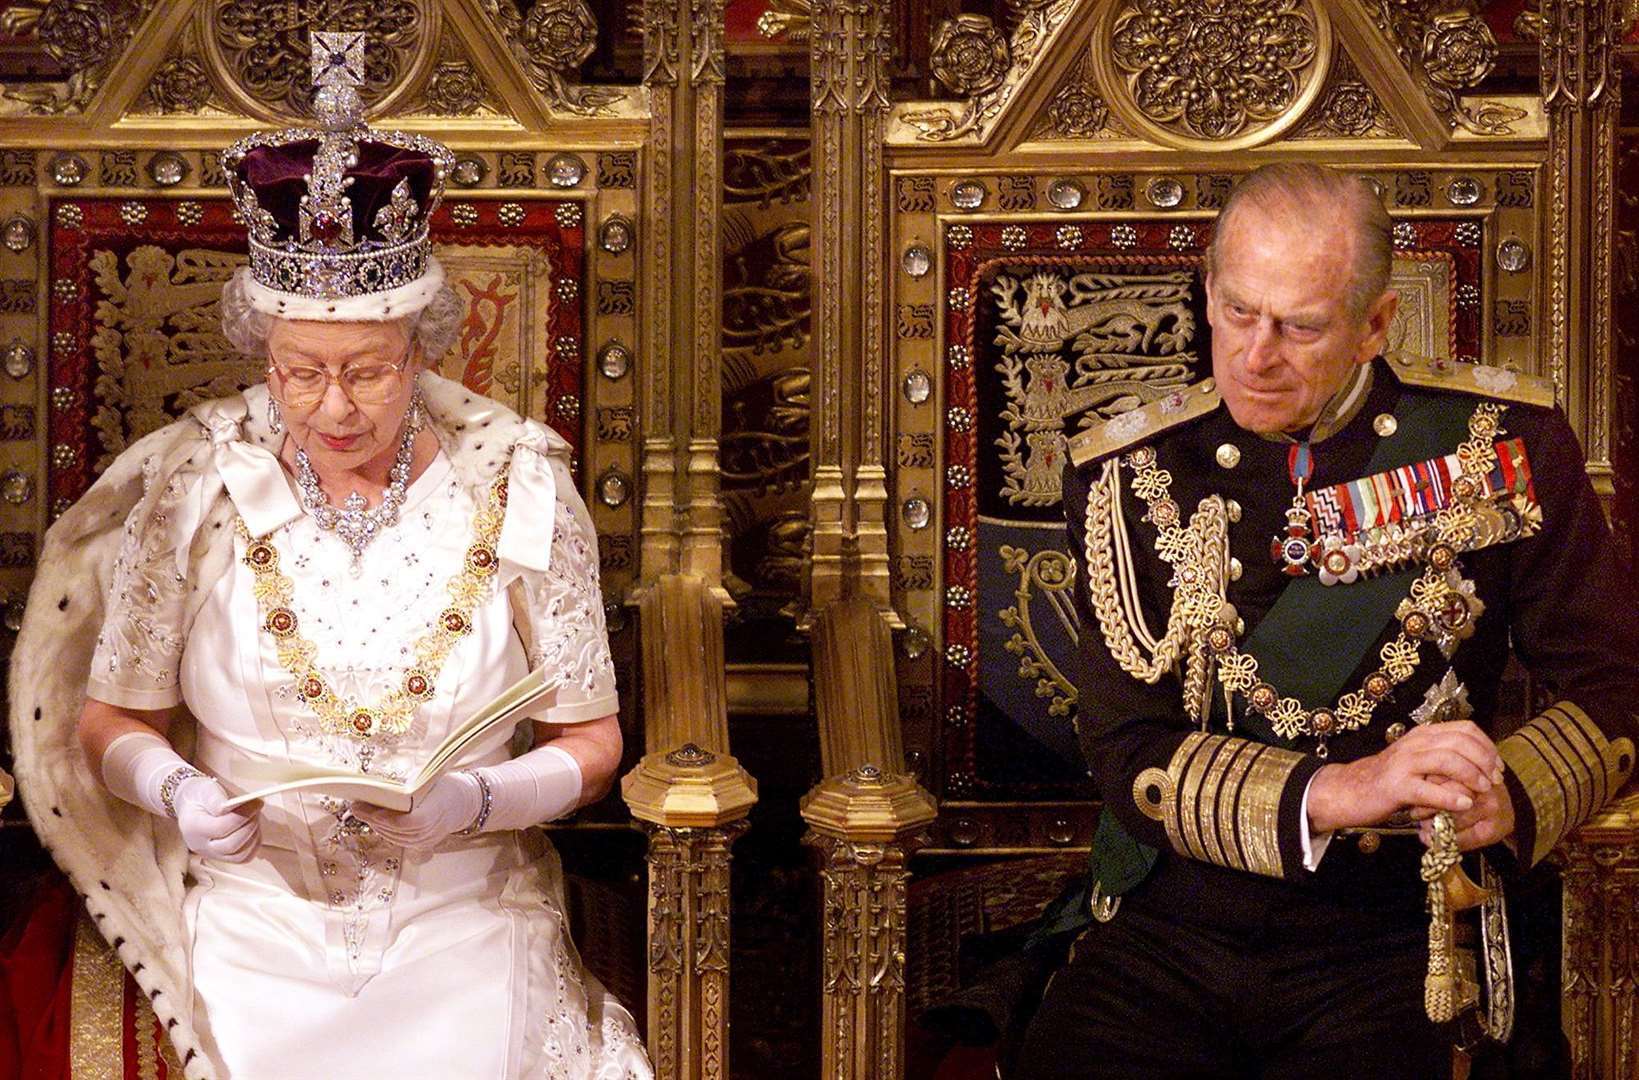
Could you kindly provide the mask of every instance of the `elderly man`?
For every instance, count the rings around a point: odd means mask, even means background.
[[[1416,832],[1447,811],[1461,847],[1529,867],[1618,790],[1632,772],[1639,649],[1618,559],[1572,434],[1545,382],[1493,368],[1381,354],[1393,314],[1390,221],[1372,191],[1356,179],[1313,165],[1277,164],[1250,174],[1223,210],[1205,274],[1213,377],[1075,437],[1064,489],[1071,547],[1081,568],[1081,744],[1106,809],[1093,850],[1095,921],[1051,983],[1022,1050],[1019,1076],[1437,1077],[1450,1074],[1450,1034],[1423,1015],[1428,925]],[[1554,704],[1515,732],[1497,731],[1499,678],[1510,643]]]

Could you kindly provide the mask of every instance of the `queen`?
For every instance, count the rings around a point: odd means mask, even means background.
[[[153,1005],[191,1077],[365,1076],[647,1078],[651,1073],[630,1016],[583,967],[568,936],[559,863],[536,826],[603,796],[621,760],[617,699],[598,583],[595,533],[569,472],[569,447],[558,435],[429,371],[453,341],[463,312],[430,248],[428,225],[453,157],[431,139],[363,126],[357,89],[360,35],[317,35],[318,129],[252,134],[223,155],[231,191],[249,231],[251,258],[223,289],[223,329],[237,349],[266,362],[266,383],[202,406],[129,448],[48,534],[11,681],[21,791],[40,833]],[[519,732],[491,732],[402,813],[306,791],[227,808],[271,767],[310,766],[407,777],[455,725],[535,668],[557,685],[555,697]]]

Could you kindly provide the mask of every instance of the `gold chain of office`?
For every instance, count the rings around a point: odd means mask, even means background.
[[[473,517],[473,540],[465,554],[462,569],[447,584],[449,603],[412,648],[413,662],[397,679],[397,685],[378,702],[368,705],[336,692],[320,668],[317,646],[301,635],[294,607],[294,582],[279,570],[279,553],[267,537],[252,538],[241,517],[234,522],[237,531],[247,544],[243,560],[254,576],[253,588],[262,616],[262,628],[274,638],[279,664],[296,679],[296,696],[317,715],[322,731],[366,740],[380,734],[399,735],[410,729],[417,706],[434,698],[436,678],[457,642],[472,630],[474,609],[486,598],[499,561],[496,547],[503,524],[507,499],[507,482],[504,468]]]

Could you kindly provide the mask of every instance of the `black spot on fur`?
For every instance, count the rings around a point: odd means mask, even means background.
[[[58,817],[62,817],[63,816],[60,808],[54,806],[51,809],[53,814]]]
[[[132,970],[133,974],[141,971],[146,966],[141,962],[139,962],[133,966]]]
[[[42,709],[38,706],[36,706],[33,711],[33,719],[37,721],[42,720]]]
[[[124,944],[125,940],[122,936],[114,938],[112,945],[116,950]]]
[[[100,880],[99,884],[102,889],[106,891],[111,891],[111,888],[108,883],[104,880]]]
[[[58,609],[62,611],[66,610],[70,601],[66,595],[59,600]]]
[[[188,1065],[196,1055],[196,1050],[190,1049],[185,1056],[183,1062],[184,1066]]]

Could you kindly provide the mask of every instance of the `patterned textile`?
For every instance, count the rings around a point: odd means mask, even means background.
[[[49,493],[53,518],[85,491],[117,453],[194,405],[261,381],[261,364],[237,355],[220,334],[218,308],[222,285],[244,260],[246,237],[227,199],[204,200],[75,198],[52,203],[51,382]],[[433,237],[453,289],[468,309],[460,334],[439,372],[528,415],[543,416],[579,450],[583,367],[584,218],[579,203],[539,199],[516,214],[522,204],[460,203],[467,216],[458,224],[446,203],[433,219]]]

